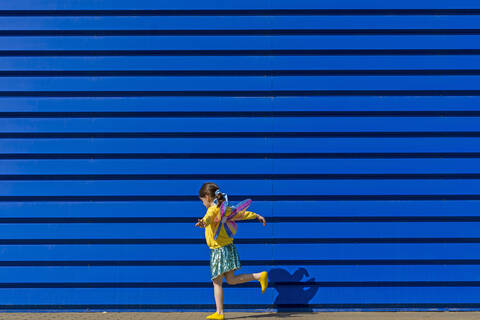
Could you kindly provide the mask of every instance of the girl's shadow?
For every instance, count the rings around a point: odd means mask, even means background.
[[[279,312],[289,312],[293,311],[312,312],[313,310],[309,303],[318,291],[320,287],[316,286],[310,286],[307,284],[316,281],[313,277],[306,280],[307,283],[303,284],[302,281],[304,277],[309,277],[308,271],[304,268],[298,268],[292,276],[287,270],[280,268],[274,268],[269,271],[269,280],[275,284],[274,287],[279,293],[274,302],[274,307],[276,307]]]
[[[318,291],[320,287],[308,285],[309,283],[314,282],[315,278],[310,278],[306,281],[302,281],[304,277],[308,277],[309,275],[308,271],[304,268],[300,268],[293,273],[293,275],[283,268],[275,268],[268,271],[269,286],[276,289],[278,293],[278,295],[275,299],[273,307],[279,313],[269,314],[263,314],[239,317],[235,317],[235,319],[246,318],[283,318],[300,316],[299,312],[303,313],[308,312],[312,314],[313,310],[309,303]]]

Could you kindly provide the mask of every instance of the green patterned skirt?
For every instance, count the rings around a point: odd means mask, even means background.
[[[238,269],[241,267],[238,252],[236,248],[232,242],[231,244],[215,249],[211,249],[210,256],[210,264],[211,278],[212,280],[222,274],[229,271]]]

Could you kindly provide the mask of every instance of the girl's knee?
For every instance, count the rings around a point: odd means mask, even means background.
[[[234,280],[234,276],[232,274],[228,273],[226,275],[225,273],[225,278],[228,284],[232,285],[236,284]]]
[[[212,278],[212,283],[215,285],[222,286],[223,275],[221,275],[217,277],[213,279]]]

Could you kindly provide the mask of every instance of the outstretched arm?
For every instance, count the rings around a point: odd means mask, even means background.
[[[241,218],[241,220],[256,219],[257,219],[261,222],[262,222],[264,226],[266,225],[266,221],[264,217],[256,213],[248,211],[245,211]]]
[[[212,207],[209,207],[205,215],[202,219],[198,219],[196,224],[194,225],[197,226],[202,227],[204,228],[210,224],[216,212],[214,206],[210,206]]]

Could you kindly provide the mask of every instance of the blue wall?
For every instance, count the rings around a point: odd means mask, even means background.
[[[234,202],[250,196],[254,201],[250,209],[267,217],[267,226],[252,222],[241,223],[236,241],[245,273],[269,269],[271,286],[263,296],[257,283],[226,287],[225,303],[228,310],[441,310],[480,309],[480,130],[480,1],[338,1],[141,1],[37,1],[0,2],[0,310],[206,310],[214,307],[208,264],[209,254],[202,231],[193,224],[206,211],[196,196],[203,181],[216,181]]]

